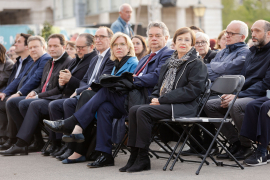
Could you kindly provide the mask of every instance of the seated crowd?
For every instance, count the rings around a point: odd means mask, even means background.
[[[118,20],[114,23],[112,29],[101,25],[94,35],[83,33],[78,36],[75,42],[66,42],[64,36],[60,34],[54,34],[50,35],[47,42],[40,36],[33,36],[23,33],[16,39],[15,51],[18,56],[16,63],[5,57],[5,48],[0,43],[0,151],[0,155],[6,156],[21,155],[39,151],[44,147],[44,142],[41,127],[45,125],[49,131],[50,146],[41,153],[45,156],[54,156],[65,164],[93,161],[86,165],[91,168],[109,166],[113,166],[115,160],[112,154],[114,143],[119,142],[119,129],[128,118],[128,140],[127,145],[130,149],[130,156],[126,165],[119,169],[120,172],[137,172],[151,169],[149,155],[152,133],[152,125],[162,119],[174,118],[183,116],[188,117],[196,116],[199,96],[204,92],[205,82],[209,79],[213,82],[222,75],[241,75],[245,76],[245,82],[241,91],[230,112],[231,122],[224,124],[221,131],[231,145],[229,150],[237,160],[244,160],[245,164],[252,166],[266,164],[270,159],[267,152],[267,147],[270,140],[270,126],[268,122],[270,115],[270,95],[266,96],[266,92],[270,87],[270,23],[264,20],[258,20],[251,27],[253,46],[249,48],[245,42],[248,35],[248,27],[244,22],[235,20],[230,23],[217,39],[216,49],[210,49],[210,37],[198,27],[183,27],[177,30],[168,46],[166,44],[170,39],[169,30],[163,22],[150,22],[146,31],[148,46],[144,37],[134,34],[128,23],[128,17],[120,13]],[[212,94],[204,108],[203,116],[219,118],[224,116],[230,103],[236,95],[233,94]],[[200,129],[196,127],[192,133],[195,138],[203,147],[208,148],[212,142],[212,138],[206,134],[201,135]],[[216,143],[209,153],[223,159],[230,159],[229,153],[220,154]],[[214,134],[219,124],[215,123],[204,125],[207,130]],[[119,10],[129,12],[130,7],[125,5]],[[194,151],[190,149],[181,153],[187,156]],[[201,153],[201,149],[191,141],[191,145]],[[127,24],[121,33],[118,25]],[[94,147],[89,153],[89,147],[91,143]],[[253,149],[252,143],[256,143],[257,148]]]

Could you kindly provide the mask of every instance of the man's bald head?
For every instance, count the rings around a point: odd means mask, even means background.
[[[270,41],[270,23],[268,21],[262,20],[258,20],[252,25],[251,29],[252,35],[252,39],[254,46],[262,47]]]

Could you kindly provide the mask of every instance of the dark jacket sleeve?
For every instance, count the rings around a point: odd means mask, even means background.
[[[5,62],[3,71],[4,72],[0,73],[1,77],[0,75],[0,89],[5,86],[6,86],[7,83],[13,68],[14,63],[13,62],[13,61],[9,59]]]
[[[195,61],[194,65],[188,70],[190,71],[186,73],[188,74],[187,80],[188,78],[188,83],[186,86],[177,88],[168,93],[165,94],[158,99],[160,104],[176,104],[188,102],[195,100],[201,93],[203,91],[207,77],[208,77],[206,65],[203,62],[198,60],[199,61]]]
[[[134,83],[136,86],[143,87],[154,87],[156,84],[158,80],[161,66],[162,66],[169,57],[171,57],[171,54],[173,53],[169,53],[167,52],[160,60],[158,65],[153,72],[151,72],[141,76],[134,77]]]

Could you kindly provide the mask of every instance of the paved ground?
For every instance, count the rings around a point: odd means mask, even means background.
[[[211,162],[209,166],[204,165],[199,176],[194,174],[198,167],[198,164],[192,163],[183,163],[177,162],[173,171],[168,170],[164,172],[162,169],[166,161],[165,159],[160,159],[152,158],[151,160],[152,170],[138,173],[121,173],[117,170],[127,162],[128,156],[121,153],[116,159],[115,166],[95,169],[91,169],[86,166],[87,162],[84,163],[63,165],[60,161],[50,157],[44,157],[39,153],[31,153],[27,156],[0,157],[0,180],[11,180],[15,179],[30,180],[48,179],[52,180],[67,179],[77,179],[82,180],[86,179],[103,180],[145,180],[143,179],[152,180],[150,179],[159,180],[184,179],[205,179],[209,180],[214,179],[246,179],[244,180],[253,179],[264,179],[269,178],[269,172],[270,164],[258,167],[245,167],[244,171],[238,168],[226,167],[217,167]],[[189,157],[194,160],[199,160],[195,157]],[[232,163],[231,161],[227,161],[227,163]]]

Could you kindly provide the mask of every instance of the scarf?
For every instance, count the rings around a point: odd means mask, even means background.
[[[119,61],[117,58],[114,62],[115,62],[115,63],[114,67],[115,66],[114,76],[118,71],[119,71],[122,66],[126,63],[131,56],[125,56],[125,58],[124,56],[120,62]]]
[[[171,91],[173,87],[176,75],[177,70],[179,69],[181,65],[189,59],[191,54],[193,53],[194,47],[192,47],[182,58],[178,59],[178,53],[176,50],[168,60],[168,69],[163,80],[162,85],[160,91],[160,96],[161,96]]]

